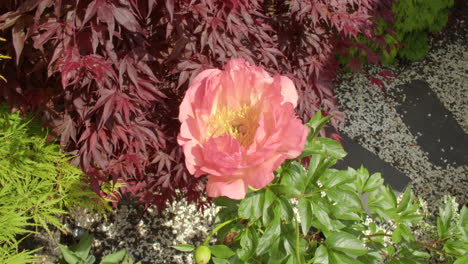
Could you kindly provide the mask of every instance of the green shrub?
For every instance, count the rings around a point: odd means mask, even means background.
[[[319,113],[308,124],[311,130],[306,146],[301,157],[311,157],[308,168],[303,167],[297,160],[286,161],[276,172],[276,176],[272,183],[260,190],[251,189],[243,200],[232,200],[225,197],[214,198],[214,203],[221,208],[216,217],[216,226],[200,246],[186,245],[173,246],[178,250],[200,254],[202,248],[203,256],[194,256],[204,260],[211,259],[215,264],[240,263],[295,264],[330,264],[334,263],[359,264],[376,264],[380,263],[395,264],[422,264],[438,260],[442,263],[467,264],[468,242],[468,211],[465,205],[459,211],[454,199],[445,198],[434,225],[428,227],[422,226],[424,215],[419,203],[409,187],[399,199],[390,186],[384,186],[382,177],[377,173],[371,175],[362,167],[358,169],[338,170],[329,168],[347,154],[338,142],[328,138],[316,137],[327,118],[321,118]],[[210,246],[211,238],[215,233],[219,244]]]
[[[67,231],[59,219],[60,215],[67,214],[67,210],[78,206],[102,212],[108,207],[83,181],[83,175],[81,171],[68,163],[69,157],[63,153],[57,144],[46,143],[46,133],[30,119],[24,119],[17,114],[11,114],[7,105],[0,105],[0,256],[0,263],[27,263],[34,262],[33,251],[21,251],[18,246],[22,239],[42,228],[51,233],[51,226],[63,231]]]
[[[398,52],[399,57],[413,61],[423,58],[427,53],[429,48],[427,41],[428,35],[430,32],[439,31],[446,25],[450,8],[454,5],[454,0],[397,0],[393,5],[392,9],[395,14],[395,21],[393,26],[402,45]]]
[[[373,19],[375,26],[373,31],[374,39],[370,40],[366,37],[361,35],[353,42],[346,56],[337,56],[342,65],[348,65],[352,60],[356,60],[362,63],[366,63],[371,52],[375,52],[381,59],[382,65],[392,65],[397,57],[412,61],[420,60],[426,55],[429,49],[428,42],[428,35],[432,32],[436,32],[441,31],[446,24],[450,10],[454,3],[454,0],[396,0],[391,7],[394,14],[394,18],[393,22],[384,18]],[[363,45],[370,48],[370,50],[363,48]]]

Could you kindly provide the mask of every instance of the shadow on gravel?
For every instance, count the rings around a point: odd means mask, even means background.
[[[410,83],[399,87],[403,93],[395,98],[399,104],[396,109],[412,134],[416,137],[418,143],[423,151],[427,152],[429,161],[435,165],[445,168],[449,164],[455,167],[459,166],[466,165],[468,161],[468,136],[455,119],[450,111],[446,109],[437,96],[425,81],[415,80]]]

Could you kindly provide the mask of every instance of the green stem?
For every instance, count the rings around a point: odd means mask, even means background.
[[[208,246],[210,240],[213,235],[219,230],[223,227],[234,221],[238,220],[238,217],[231,219],[215,227],[208,235],[205,240],[203,244],[204,246]]]
[[[381,254],[387,258],[390,256],[386,253],[386,252],[382,250],[380,246],[374,241],[372,240],[370,236],[372,236],[370,235],[368,236],[366,236],[370,243],[374,245],[380,252]]]
[[[445,252],[435,247],[428,244],[417,241],[415,241],[415,243],[421,246],[423,246],[431,249],[446,257],[447,255],[456,257],[460,257],[461,256],[457,254],[449,253]]]
[[[296,236],[296,245],[295,250],[297,261],[297,263],[300,263],[300,236],[299,223],[297,219],[296,215],[294,215],[295,222]]]
[[[420,241],[415,241],[413,242],[421,246],[426,247],[435,251],[444,256],[446,256],[448,255],[457,257],[459,255],[447,253],[433,246],[432,245],[440,243],[450,238],[451,237],[449,237],[440,240],[428,243],[418,242]],[[380,236],[384,236],[391,237],[391,235],[389,234],[372,234],[370,235],[366,235],[366,238],[373,242],[371,238],[372,237]]]

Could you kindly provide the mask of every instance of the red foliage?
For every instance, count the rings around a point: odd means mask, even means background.
[[[299,113],[305,120],[318,109],[335,116],[333,124],[343,119],[333,93],[333,82],[339,67],[333,56],[359,34],[370,36],[372,26],[369,17],[388,15],[391,0],[336,0],[292,1],[230,0],[215,1],[205,0],[137,0],[121,1],[99,0],[3,0],[0,5],[0,27],[12,45],[0,53],[15,54],[15,60],[2,63],[2,70],[9,81],[0,94],[5,100],[25,111],[30,110],[41,113],[66,150],[77,155],[74,161],[89,174],[93,189],[99,193],[101,183],[109,180],[126,182],[127,186],[121,191],[140,198],[142,202],[164,206],[166,201],[175,197],[175,189],[181,189],[188,201],[199,201],[204,185],[189,175],[184,167],[182,153],[174,140],[179,128],[177,117],[178,107],[190,79],[205,68],[220,67],[230,58],[241,57],[270,71],[287,75],[293,79],[300,93]],[[370,62],[377,62],[378,58],[370,57]]]

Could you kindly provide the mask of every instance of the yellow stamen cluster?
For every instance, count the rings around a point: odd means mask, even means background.
[[[254,106],[244,105],[236,109],[224,108],[219,109],[210,119],[208,126],[208,137],[218,137],[225,133],[226,133],[237,139],[242,146],[246,147],[250,146],[253,142],[258,125],[260,115],[258,109]]]

